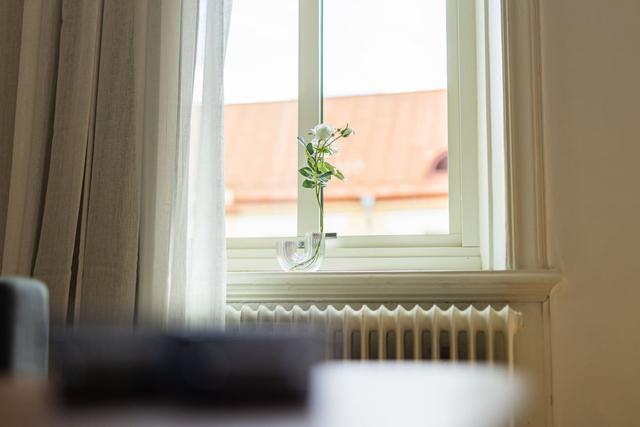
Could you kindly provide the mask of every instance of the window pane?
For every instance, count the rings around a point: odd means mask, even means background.
[[[262,237],[296,235],[297,165],[297,136],[298,0],[234,0],[225,63],[225,163],[226,223],[228,237]]]
[[[342,142],[332,162],[347,176],[344,182],[332,181],[325,193],[326,203],[326,230],[344,235],[429,234],[448,234],[447,83],[446,19],[446,0],[324,0],[324,122],[340,127],[347,123],[356,130],[356,135]]]

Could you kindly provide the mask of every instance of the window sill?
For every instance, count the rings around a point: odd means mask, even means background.
[[[268,302],[332,302],[336,303],[363,302],[541,302],[547,299],[552,289],[561,279],[560,273],[554,270],[534,270],[530,271],[478,271],[456,272],[414,271],[371,271],[300,273],[266,272],[228,272],[227,299],[229,303]]]
[[[364,271],[370,272],[377,271],[383,272],[394,271],[471,271],[482,268],[480,247],[463,247],[461,234],[451,235],[385,236],[339,236],[337,240],[328,242],[322,268],[323,272]],[[265,238],[249,239],[227,239],[228,272],[281,272],[276,257],[275,249],[277,238]]]

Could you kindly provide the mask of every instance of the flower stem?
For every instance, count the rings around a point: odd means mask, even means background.
[[[297,270],[312,264],[317,260],[320,255],[320,250],[324,237],[324,208],[323,189],[318,185],[315,190],[316,194],[316,199],[320,210],[319,215],[319,230],[320,236],[317,243],[313,249],[313,253],[311,257],[293,266],[290,270]],[[311,241],[313,242],[313,237]]]

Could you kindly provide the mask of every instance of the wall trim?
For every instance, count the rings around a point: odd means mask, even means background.
[[[533,270],[529,271],[513,271],[428,272],[408,271],[386,272],[345,272],[297,273],[266,272],[256,273],[228,273],[227,296],[227,303],[272,302],[417,302],[541,302],[547,299],[552,289],[560,280],[559,272],[551,270]]]
[[[517,0],[502,0],[503,14],[503,35],[505,126],[506,137],[505,150],[507,173],[507,215],[509,242],[508,254],[511,268],[518,269],[535,269],[548,267],[546,241],[543,140],[540,33],[538,0],[521,1]]]

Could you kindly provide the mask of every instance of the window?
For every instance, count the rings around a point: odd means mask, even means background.
[[[298,0],[238,0],[233,3],[225,62],[225,174],[227,235],[231,237],[267,237],[296,235],[297,197],[297,148],[296,144],[298,111]]]
[[[230,271],[278,270],[273,248],[277,239],[313,230],[317,225],[318,210],[312,192],[302,188],[296,173],[304,159],[294,138],[319,122],[355,127],[357,135],[342,144],[333,162],[346,173],[346,182],[333,181],[325,194],[326,232],[338,232],[338,240],[328,248],[323,270],[416,269],[480,269],[478,170],[478,133],[476,45],[476,2],[453,0],[401,0],[394,2],[379,0],[236,0],[233,5],[225,69],[225,177],[227,189],[227,228]]]
[[[434,159],[447,154],[447,57],[446,0],[399,0],[391,3],[385,0],[324,0],[323,5],[323,120],[330,123],[349,123],[357,132],[341,148],[333,161],[350,179],[333,183],[325,192],[327,228],[341,235],[404,235],[449,234],[448,197],[448,174],[426,173]]]

